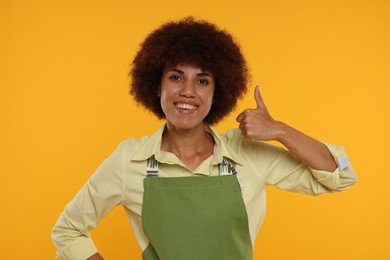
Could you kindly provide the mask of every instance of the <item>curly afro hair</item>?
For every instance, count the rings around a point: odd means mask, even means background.
[[[183,19],[175,22],[169,22],[150,33],[142,44],[139,51],[135,57],[132,64],[132,69],[129,75],[131,79],[131,86],[130,93],[136,101],[156,115],[159,119],[166,118],[160,104],[160,97],[157,95],[164,69],[169,66],[174,66],[180,64],[193,64],[211,72],[215,78],[215,84],[214,101],[210,111],[204,121],[209,124],[214,124],[218,122],[235,108],[238,100],[246,93],[249,74],[246,61],[241,52],[240,48],[231,35],[227,32],[206,21],[196,20],[192,17],[187,17]]]

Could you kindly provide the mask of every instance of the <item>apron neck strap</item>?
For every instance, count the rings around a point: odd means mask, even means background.
[[[154,155],[148,159],[147,162],[147,177],[158,177],[158,161],[156,160]]]
[[[224,157],[223,158],[222,162],[218,164],[219,174],[219,176],[230,175],[235,175],[238,173],[237,172],[230,160]],[[146,168],[147,177],[158,177],[159,170],[158,167],[158,161],[156,160],[154,155],[147,160],[147,170]]]

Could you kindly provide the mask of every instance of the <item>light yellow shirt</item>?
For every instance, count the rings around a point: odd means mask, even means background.
[[[159,164],[159,177],[210,176],[219,175],[218,166],[223,157],[229,158],[236,168],[248,216],[251,240],[253,245],[264,218],[266,205],[265,190],[265,185],[274,185],[283,190],[315,195],[327,192],[341,191],[353,185],[356,181],[356,176],[354,170],[349,164],[347,156],[342,146],[326,144],[339,167],[333,172],[314,170],[293,158],[289,152],[281,148],[257,141],[248,141],[243,138],[239,129],[232,129],[221,135],[216,132],[212,127],[207,126],[206,130],[211,133],[215,141],[215,147],[213,155],[202,163],[193,172],[189,169],[172,153],[161,151],[161,143],[164,126],[151,136],[144,137],[140,140],[130,139],[121,142],[118,147],[100,166],[74,198],[64,209],[52,231],[52,238],[58,250],[57,259],[85,259],[97,252],[96,248],[90,236],[90,231],[98,225],[99,221],[111,211],[116,205],[123,205],[131,225],[142,251],[146,248],[149,242],[142,229],[141,217],[143,194],[143,180],[146,176],[146,165],[147,159],[154,155]]]

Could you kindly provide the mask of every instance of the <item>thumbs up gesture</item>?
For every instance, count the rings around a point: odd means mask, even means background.
[[[236,119],[237,122],[239,122],[239,127],[244,137],[249,140],[255,140],[264,141],[273,140],[277,140],[279,135],[282,134],[282,123],[277,121],[272,118],[268,111],[260,93],[260,89],[259,86],[256,86],[254,96],[257,106],[255,109],[247,109],[240,113]]]
[[[257,106],[255,109],[247,109],[240,113],[236,119],[239,123],[239,127],[244,137],[249,140],[267,141],[271,140],[275,140],[281,143],[297,158],[313,169],[329,171],[334,171],[337,167],[336,163],[326,145],[282,122],[274,120],[269,113],[261,96],[259,87],[256,86],[254,95]]]

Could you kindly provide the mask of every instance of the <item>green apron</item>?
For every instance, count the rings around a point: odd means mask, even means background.
[[[249,231],[248,218],[236,172],[231,163],[225,159],[219,166],[219,176],[201,177],[170,177],[162,178],[158,177],[158,163],[153,157],[148,160],[147,178],[144,179],[144,192],[142,214],[142,223],[144,232],[149,241],[148,247],[144,250],[143,255],[144,260],[225,260],[252,260],[253,254]]]

